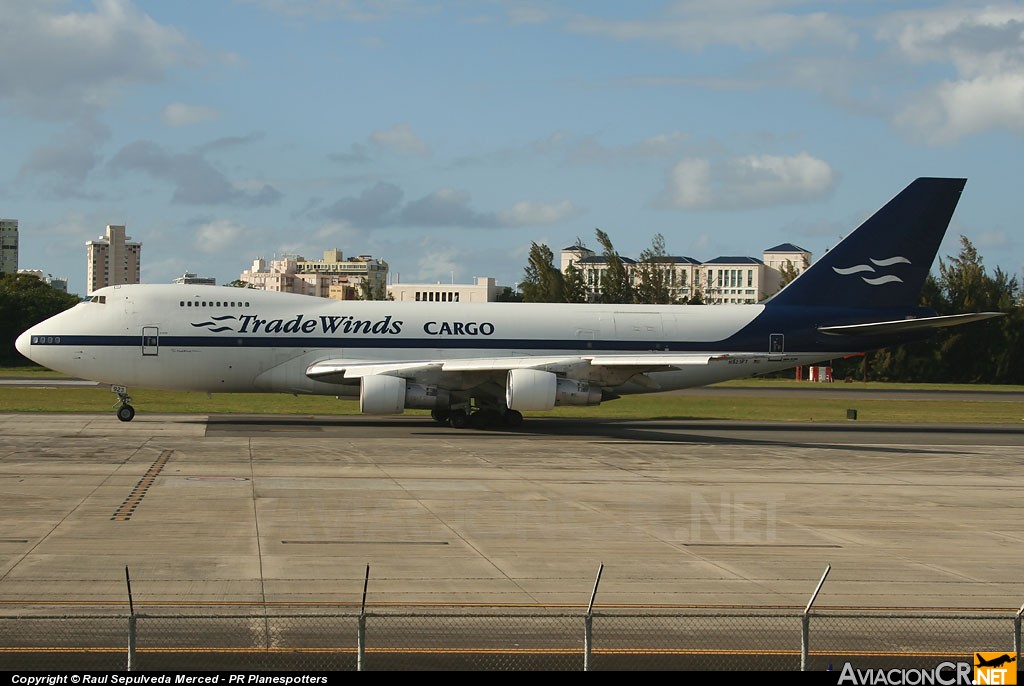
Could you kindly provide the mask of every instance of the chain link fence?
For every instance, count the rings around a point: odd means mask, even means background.
[[[945,660],[969,661],[976,652],[1020,652],[1020,613],[987,611],[947,613],[870,613],[851,610],[803,612],[796,608],[762,611],[740,608],[600,608],[570,612],[540,608],[431,608],[338,612],[328,608],[287,615],[276,608],[237,614],[178,614],[163,611],[130,615],[0,615],[0,661],[6,670],[279,671],[291,672],[401,670],[544,671],[649,671],[654,670],[783,671],[839,669],[846,661],[864,668],[930,668]]]

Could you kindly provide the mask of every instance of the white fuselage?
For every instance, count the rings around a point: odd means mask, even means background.
[[[280,392],[337,395],[358,394],[358,387],[309,379],[305,370],[321,361],[392,362],[599,354],[659,355],[681,350],[714,355],[729,351],[722,345],[764,311],[764,305],[675,306],[337,301],[313,297],[224,287],[167,285],[112,286],[95,292],[91,302],[85,302],[30,329],[18,341],[19,350],[38,363],[61,372],[106,383],[150,388],[215,392]],[[649,372],[641,384],[627,378],[602,380],[622,394],[702,385],[807,364],[834,357],[834,353],[780,352],[772,358],[731,360],[727,363]],[[767,336],[761,351],[768,352]]]

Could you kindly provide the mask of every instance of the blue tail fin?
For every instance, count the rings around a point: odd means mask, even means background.
[[[911,308],[918,305],[922,289],[967,179],[939,178],[918,178],[770,300],[768,305],[829,306],[860,308]]]

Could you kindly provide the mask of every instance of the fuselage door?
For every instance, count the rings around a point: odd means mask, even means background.
[[[781,359],[784,353],[784,334],[780,333],[770,334],[769,349],[769,360],[777,360]]]
[[[142,352],[143,356],[154,356],[158,355],[159,345],[159,329],[155,326],[147,326],[142,328]]]

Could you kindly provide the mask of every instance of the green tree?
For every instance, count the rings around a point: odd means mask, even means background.
[[[671,302],[667,271],[671,266],[667,258],[667,254],[663,235],[659,233],[654,236],[650,247],[641,252],[640,259],[637,269],[637,282],[634,294],[635,302],[647,304],[667,304]]]
[[[997,268],[994,277],[989,276],[976,249],[965,236],[961,236],[961,249],[958,256],[949,258],[948,264],[940,259],[938,285],[942,295],[940,314],[999,311],[1007,313],[1007,317],[948,330],[938,337],[937,353],[946,376],[952,381],[969,383],[980,382],[1005,382],[1011,378],[1020,378],[1021,349],[1019,335],[1021,320],[1019,282]]]
[[[921,306],[933,309],[941,315],[996,311],[1006,313],[1004,317],[968,325],[940,330],[930,339],[872,353],[869,358],[869,376],[878,380],[966,383],[1024,383],[1024,310],[1021,306],[1021,288],[1017,279],[996,268],[994,276],[989,276],[975,247],[965,236],[961,236],[961,249],[958,255],[939,261],[939,278],[929,275],[922,290]]]
[[[497,302],[523,302],[523,296],[510,286],[504,286],[497,296]]]
[[[565,302],[572,303],[586,303],[588,300],[588,294],[583,271],[576,267],[575,263],[570,263],[563,274],[563,289]]]
[[[779,292],[787,285],[799,276],[800,272],[791,260],[787,259],[779,268],[781,275],[779,286],[775,293]],[[809,263],[808,259],[806,255],[802,256],[803,270],[808,269]],[[763,294],[761,298],[763,300],[773,294]]]
[[[630,275],[625,263],[614,247],[607,233],[597,227],[596,234],[598,242],[602,249],[602,254],[606,267],[601,278],[601,287],[600,302],[614,304],[632,303],[634,299],[633,288]]]
[[[237,279],[225,284],[230,287],[243,288],[255,289],[255,287],[252,283],[239,279]]]
[[[79,303],[80,299],[77,295],[69,294],[54,288],[37,278],[26,274],[7,274],[0,277],[0,360],[8,364],[23,364],[28,361],[18,353],[15,347],[15,341],[19,335],[36,324]]]
[[[359,296],[361,300],[367,300],[380,301],[390,299],[389,295],[384,284],[379,282],[375,283],[370,278],[362,278],[359,284]]]
[[[548,245],[531,242],[528,263],[524,271],[524,278],[520,285],[524,302],[564,302],[562,275],[559,270],[553,266],[554,256]]]

